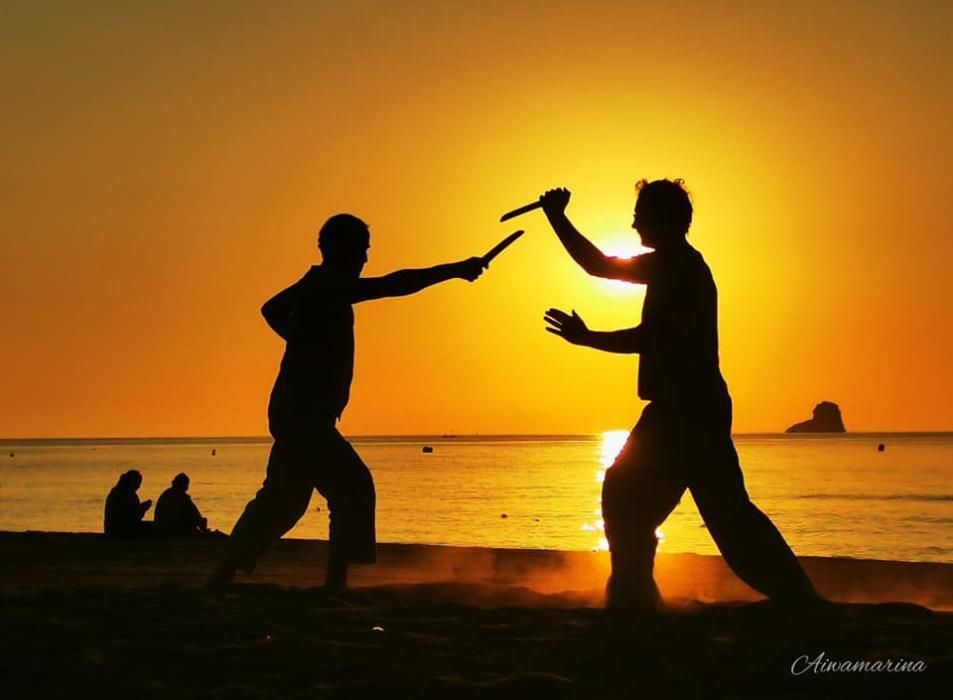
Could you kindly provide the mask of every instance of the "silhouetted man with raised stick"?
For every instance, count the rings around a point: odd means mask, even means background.
[[[577,314],[551,309],[546,312],[547,330],[573,343],[609,352],[639,354],[638,394],[649,403],[605,477],[602,495],[602,509],[613,569],[607,587],[607,606],[625,612],[655,611],[660,601],[653,575],[657,528],[677,505],[685,489],[689,488],[708,529],[730,567],[752,588],[776,600],[817,600],[817,594],[790,548],[770,520],[749,500],[731,435],[732,403],[719,367],[716,286],[702,255],[685,240],[694,211],[681,181],[638,182],[633,227],[638,231],[643,246],[655,250],[629,259],[606,256],[574,227],[564,212],[571,195],[567,189],[549,190],[539,200],[552,227],[571,257],[590,275],[647,285],[640,326],[609,332],[591,331]]]
[[[323,263],[310,269],[303,278],[266,302],[261,311],[271,328],[287,342],[269,404],[269,428],[274,440],[263,485],[236,523],[222,559],[208,583],[211,587],[230,581],[238,568],[250,574],[267,547],[293,527],[306,511],[314,488],[326,498],[329,510],[329,552],[325,583],[331,589],[344,589],[349,565],[375,562],[375,491],[371,473],[335,425],[348,401],[354,362],[353,304],[380,298],[410,295],[441,282],[455,278],[475,281],[489,261],[478,257],[424,269],[405,269],[377,278],[359,277],[366,262],[370,239],[368,225],[353,215],[341,214],[329,218],[319,232],[318,244]]]

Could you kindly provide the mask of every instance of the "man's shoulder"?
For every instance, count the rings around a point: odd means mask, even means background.
[[[699,272],[710,274],[710,269],[704,257],[701,252],[689,244],[678,250],[677,257],[680,265]]]
[[[699,283],[706,284],[713,281],[713,276],[707,263],[701,253],[690,245],[686,246],[647,254],[656,256],[651,261],[652,282],[665,285],[672,284],[683,286],[687,284]]]
[[[315,265],[308,270],[300,281],[303,286],[306,299],[311,302],[349,303],[349,293],[354,286],[355,280],[347,276],[329,272],[319,265]]]

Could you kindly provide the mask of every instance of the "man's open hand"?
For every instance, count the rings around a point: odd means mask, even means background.
[[[549,325],[545,330],[561,337],[573,344],[583,344],[589,334],[589,330],[583,320],[573,310],[571,315],[551,307],[544,315],[544,319]]]

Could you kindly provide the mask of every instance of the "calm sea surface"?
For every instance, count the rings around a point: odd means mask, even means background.
[[[614,431],[599,435],[571,437],[354,438],[353,444],[374,473],[378,495],[378,537],[381,542],[397,542],[586,550],[604,546],[599,511],[601,474],[623,442],[626,433]],[[953,563],[953,433],[826,436],[739,436],[736,441],[751,498],[773,519],[798,554]],[[178,471],[191,475],[191,495],[212,526],[227,532],[261,483],[270,444],[265,440],[216,438],[180,440],[0,440],[0,530],[101,531],[103,500],[121,471],[136,467],[145,475],[139,497],[156,499]],[[662,552],[716,553],[689,494],[662,527]],[[325,538],[328,513],[324,501],[315,493],[309,512],[289,535],[301,538]],[[423,445],[433,446],[433,454],[423,454]]]

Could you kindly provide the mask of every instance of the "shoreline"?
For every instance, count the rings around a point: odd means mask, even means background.
[[[134,445],[146,443],[169,444],[202,444],[218,442],[224,444],[269,444],[274,440],[270,435],[257,436],[123,436],[11,437],[0,437],[0,447],[19,446],[94,445]],[[534,442],[571,441],[599,439],[605,431],[589,433],[566,433],[436,434],[417,434],[379,435],[365,434],[345,435],[348,440],[368,444],[386,442],[413,443],[422,441],[479,442]],[[781,439],[789,440],[814,439],[931,438],[953,438],[953,430],[911,431],[849,431],[841,433],[788,433],[784,431],[762,431],[731,433],[734,440]]]
[[[0,531],[0,549],[3,553],[1,590],[86,585],[116,585],[133,588],[172,583],[189,587],[200,586],[216,561],[227,538],[209,538],[112,540],[99,533],[17,532]],[[440,545],[383,543],[378,545],[378,564],[352,567],[351,583],[355,588],[412,584],[460,584],[470,586],[522,588],[543,596],[562,595],[569,603],[601,608],[604,599],[603,588],[610,566],[607,552],[510,549]],[[847,603],[909,602],[936,610],[953,610],[953,564],[825,557],[799,557],[820,593],[832,601]],[[710,603],[755,602],[763,598],[733,575],[719,555],[658,553],[655,571],[664,599]],[[320,585],[327,549],[326,540],[281,539],[265,554],[253,576],[238,575],[238,583],[268,584],[289,588],[306,588]]]

